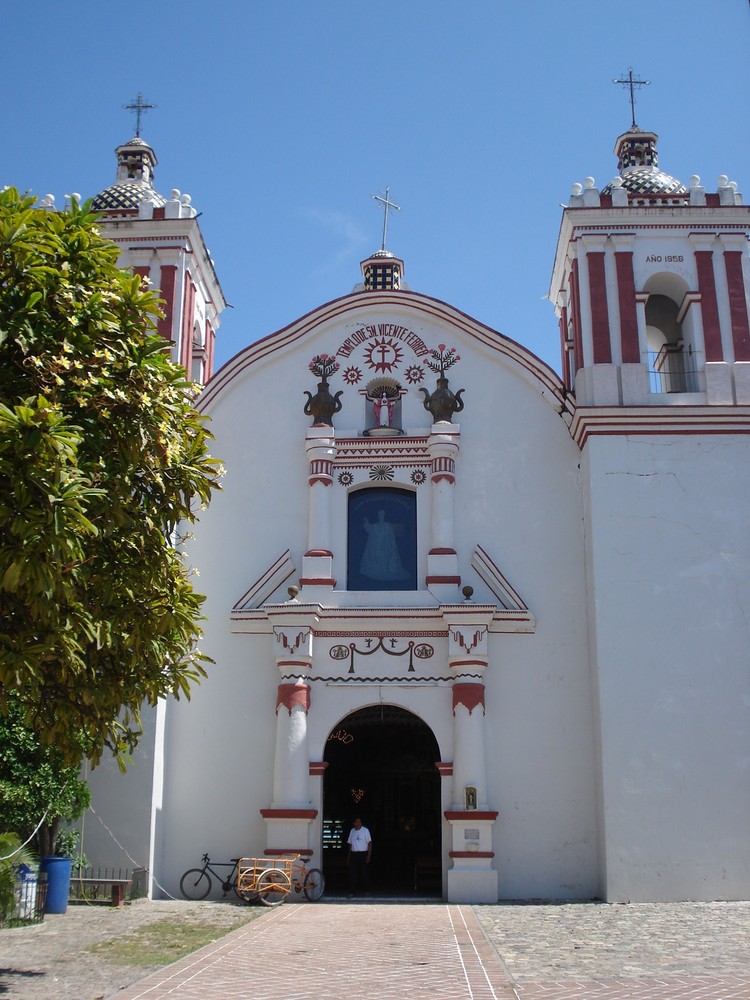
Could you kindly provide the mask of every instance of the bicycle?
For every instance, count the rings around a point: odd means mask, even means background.
[[[213,884],[209,872],[218,880],[225,896],[231,891],[234,891],[238,898],[245,899],[246,897],[238,891],[236,875],[240,858],[232,859],[228,862],[213,862],[215,867],[231,868],[230,874],[226,878],[212,868],[209,855],[205,852],[202,858],[202,868],[193,868],[185,871],[180,880],[180,891],[186,899],[197,901],[205,899],[211,891]]]

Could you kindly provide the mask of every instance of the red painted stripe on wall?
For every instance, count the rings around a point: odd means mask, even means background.
[[[620,321],[622,363],[640,363],[640,358],[633,264],[633,252],[620,251],[615,253]]]
[[[747,303],[742,266],[742,251],[726,250],[724,256],[728,288],[729,304],[735,361],[750,361],[750,325],[748,319]]]
[[[196,289],[188,272],[186,279],[183,300],[182,330],[180,356],[179,360],[190,377],[192,365],[192,331]]]
[[[575,373],[584,366],[584,361],[582,341],[582,326],[580,310],[580,288],[578,259],[572,261],[571,271],[569,281],[569,288],[572,311],[573,333],[575,356]]]
[[[587,254],[592,325],[593,353],[593,363],[611,363],[612,359],[604,258],[604,252],[592,251]]]
[[[173,265],[163,265],[160,270],[160,293],[164,303],[163,309],[164,315],[158,322],[157,327],[158,333],[167,340],[171,342],[174,311],[174,304],[177,276],[177,267]]]
[[[713,268],[713,252],[696,250],[695,255],[699,289],[701,296],[701,311],[703,323],[706,361],[710,362],[723,360],[723,354],[715,280]]]

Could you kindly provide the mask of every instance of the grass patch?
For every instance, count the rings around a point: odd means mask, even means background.
[[[155,921],[126,935],[92,945],[87,951],[121,965],[144,966],[161,966],[170,964],[232,931],[254,919],[257,914],[251,914],[230,926],[207,922],[191,923],[177,917]]]

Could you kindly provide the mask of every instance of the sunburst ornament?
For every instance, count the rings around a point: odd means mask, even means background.
[[[364,351],[366,364],[377,373],[388,373],[392,371],[400,364],[403,357],[403,351],[396,341],[390,338],[378,337]]]
[[[392,467],[384,465],[379,465],[371,468],[369,472],[369,476],[370,480],[390,481],[394,479],[394,470]]]

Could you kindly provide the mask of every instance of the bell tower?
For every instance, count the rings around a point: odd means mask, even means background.
[[[564,382],[579,406],[614,407],[684,405],[734,406],[750,403],[750,335],[748,291],[750,284],[747,243],[750,232],[750,212],[735,184],[722,175],[714,192],[707,192],[697,175],[691,177],[687,186],[658,168],[657,135],[634,125],[615,142],[618,175],[600,190],[591,176],[575,185],[563,214],[550,290],[559,321]]]
[[[750,208],[744,206],[736,184],[721,176],[714,191],[707,191],[695,175],[685,185],[659,168],[656,134],[633,125],[616,140],[617,175],[600,190],[591,176],[573,187],[558,239],[551,290],[559,320],[565,384],[570,394],[570,435],[578,446],[590,661],[595,690],[594,711],[602,752],[599,762],[599,847],[605,863],[603,894],[607,899],[664,898],[686,891],[680,874],[697,872],[690,894],[723,892],[702,859],[712,856],[720,827],[729,871],[747,871],[747,852],[739,832],[748,820],[734,821],[734,803],[747,802],[746,776],[738,771],[730,735],[741,730],[747,686],[747,587],[750,564],[747,523],[750,471],[750,332],[748,318]],[[703,744],[694,737],[701,725],[712,735]],[[685,795],[685,776],[690,775],[691,794]]]
[[[158,162],[153,149],[139,134],[142,113],[155,106],[145,103],[139,93],[138,99],[125,107],[136,113],[136,135],[116,148],[117,169],[115,182],[94,197],[91,207],[102,214],[100,228],[103,235],[117,244],[120,250],[119,265],[141,275],[162,297],[164,315],[158,323],[158,332],[171,344],[171,359],[183,365],[191,381],[205,384],[213,375],[215,343],[221,313],[227,304],[189,196],[173,188],[168,200],[154,188],[154,173]]]

